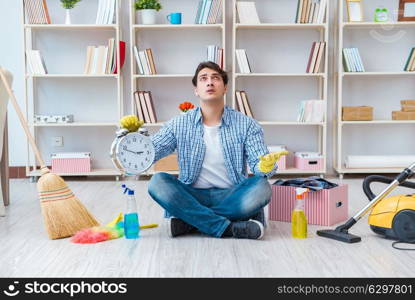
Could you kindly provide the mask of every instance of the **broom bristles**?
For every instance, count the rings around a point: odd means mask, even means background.
[[[47,232],[50,239],[58,239],[72,236],[81,229],[88,228],[100,225],[97,221],[73,193],[61,177],[48,171],[47,167],[42,170],[42,175],[38,181],[37,186],[39,194],[42,213]]]

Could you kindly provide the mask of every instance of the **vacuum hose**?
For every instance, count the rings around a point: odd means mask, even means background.
[[[396,179],[385,176],[379,175],[370,175],[365,178],[363,182],[363,189],[365,194],[369,200],[369,201],[373,200],[376,196],[372,191],[370,188],[371,183],[375,182],[379,182],[387,184],[393,183],[392,182]],[[415,182],[404,181],[399,184],[399,186],[415,189]]]

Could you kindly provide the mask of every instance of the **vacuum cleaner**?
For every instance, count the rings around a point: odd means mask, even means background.
[[[360,237],[349,233],[348,230],[358,221],[371,210],[368,221],[373,232],[388,238],[397,240],[401,242],[415,242],[415,195],[400,195],[387,198],[385,197],[398,186],[402,186],[415,189],[415,183],[405,181],[414,175],[415,167],[415,162],[394,178],[378,175],[373,175],[366,177],[363,183],[363,189],[370,202],[355,215],[345,223],[332,230],[318,230],[316,235],[348,243],[354,243],[362,241]],[[370,184],[374,182],[380,182],[389,184],[379,195],[375,196],[370,188]]]

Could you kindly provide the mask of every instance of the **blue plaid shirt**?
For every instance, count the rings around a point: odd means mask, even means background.
[[[255,120],[225,105],[219,132],[227,172],[229,177],[234,184],[238,184],[247,178],[247,171],[246,164],[248,164],[254,175],[270,177],[276,172],[276,165],[270,173],[263,173],[258,169],[259,157],[269,153],[264,141],[262,128]],[[151,137],[155,150],[155,158],[153,163],[177,150],[178,156],[178,162],[180,171],[178,180],[186,184],[193,184],[200,174],[204,158],[206,148],[203,138],[203,127],[202,116],[200,107],[189,111],[185,114],[177,116],[165,124],[156,134]]]

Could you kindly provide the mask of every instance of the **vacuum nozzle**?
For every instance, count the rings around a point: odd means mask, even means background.
[[[317,235],[328,238],[348,243],[353,243],[360,242],[361,238],[358,236],[351,234],[348,233],[348,229],[353,226],[356,222],[355,218],[351,218],[344,224],[337,227],[336,229],[332,230],[319,230],[317,231]]]

